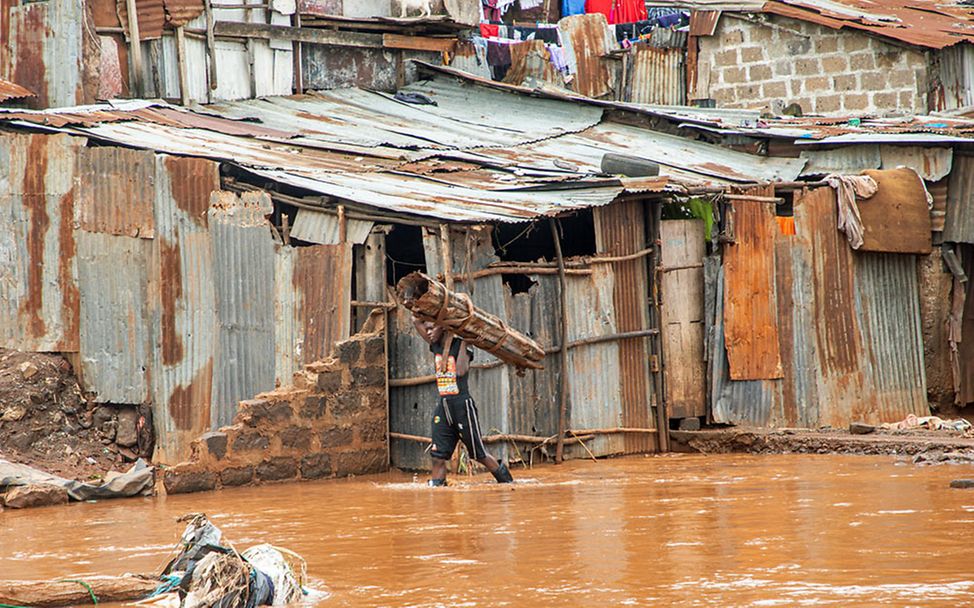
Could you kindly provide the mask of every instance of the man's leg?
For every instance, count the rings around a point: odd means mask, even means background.
[[[439,458],[433,457],[432,460],[431,475],[430,486],[442,486],[446,485],[447,465],[447,461]]]
[[[431,424],[432,430],[431,435],[432,443],[431,454],[432,460],[430,486],[446,486],[447,465],[458,440],[458,434],[447,413],[443,399],[440,399],[434,411]]]
[[[510,483],[514,480],[505,464],[500,463],[491,455],[487,452],[482,438],[476,406],[472,399],[467,399],[464,404],[467,423],[461,433],[461,438],[476,461],[484,465],[495,478],[498,483]]]

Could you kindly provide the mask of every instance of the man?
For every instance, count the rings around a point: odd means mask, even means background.
[[[432,469],[430,486],[446,486],[447,465],[459,440],[463,441],[470,455],[490,471],[498,483],[513,483],[513,478],[506,465],[500,463],[486,451],[482,438],[476,406],[468,391],[467,373],[473,357],[473,349],[458,338],[432,323],[413,316],[413,323],[420,335],[430,346],[434,359],[439,399],[432,416]]]

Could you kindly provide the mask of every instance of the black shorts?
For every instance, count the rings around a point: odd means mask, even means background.
[[[450,397],[440,397],[432,417],[432,431],[431,436],[433,445],[431,453],[434,458],[448,461],[452,456],[458,440],[462,440],[470,455],[476,460],[486,457],[487,453],[482,438],[476,405],[470,395],[458,395]]]

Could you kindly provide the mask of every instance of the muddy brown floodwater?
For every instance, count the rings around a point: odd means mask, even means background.
[[[306,557],[314,586],[331,594],[314,602],[320,606],[801,606],[960,606],[974,603],[974,490],[950,490],[950,479],[974,476],[971,466],[918,467],[886,457],[848,456],[672,455],[571,463],[514,471],[518,484],[497,487],[487,475],[464,479],[455,487],[433,490],[422,486],[408,473],[157,498],[110,501],[0,513],[0,578],[48,579],[159,570],[182,527],[173,520],[186,512],[205,511],[240,548],[264,541],[292,549]]]

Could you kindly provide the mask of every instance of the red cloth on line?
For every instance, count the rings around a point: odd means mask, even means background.
[[[612,18],[608,23],[634,23],[648,19],[646,5],[644,0],[616,0]]]
[[[610,24],[613,23],[612,16],[615,0],[586,0],[585,5],[585,14],[602,13]]]
[[[499,25],[493,24],[480,23],[480,30],[481,36],[486,38],[499,36]]]

